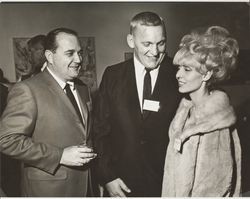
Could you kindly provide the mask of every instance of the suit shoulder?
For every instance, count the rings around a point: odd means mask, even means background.
[[[131,59],[125,61],[109,66],[105,69],[104,74],[115,75],[115,76],[120,73],[123,73],[126,69],[128,65],[132,65],[133,64],[133,60]]]
[[[173,63],[173,59],[171,57],[165,56],[165,57],[161,64],[163,67],[168,69],[169,70],[170,70],[174,71],[178,68],[174,66]]]

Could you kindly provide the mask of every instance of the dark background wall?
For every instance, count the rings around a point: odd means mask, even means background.
[[[174,55],[181,37],[195,27],[200,26],[217,24],[225,27],[236,37],[240,44],[240,49],[250,49],[249,30],[249,5],[243,2],[239,3],[210,3],[199,3],[189,2],[183,3],[165,2],[151,3],[153,2],[135,3],[131,2],[119,3],[93,3],[95,2],[87,3],[1,3],[0,6],[0,67],[4,72],[5,77],[11,81],[15,81],[15,73],[13,52],[12,37],[31,37],[38,34],[45,34],[52,29],[63,26],[74,29],[78,32],[80,36],[91,36],[95,37],[97,76],[98,85],[100,81],[102,73],[107,65],[113,64],[124,60],[124,52],[130,51],[126,41],[126,36],[129,30],[129,20],[137,13],[143,11],[152,11],[156,12],[164,18],[166,22],[168,39],[167,44],[167,49],[170,56]]]

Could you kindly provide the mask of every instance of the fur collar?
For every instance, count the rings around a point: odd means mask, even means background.
[[[207,100],[198,106],[194,107],[193,102],[185,98],[183,98],[181,102],[177,111],[176,116],[173,121],[172,128],[173,132],[171,134],[178,135],[176,140],[180,145],[191,136],[201,133],[205,134],[210,133],[216,130],[227,128],[233,125],[236,121],[236,117],[233,108],[230,104],[227,94],[221,91],[215,90],[208,96]],[[191,108],[193,110],[192,113],[195,119],[195,123],[184,128],[185,123],[190,113]],[[173,133],[177,131],[177,134]],[[179,148],[181,147],[176,147]]]

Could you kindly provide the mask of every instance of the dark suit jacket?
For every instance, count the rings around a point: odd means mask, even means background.
[[[6,108],[2,116],[0,126],[0,144],[2,152],[22,161],[24,164],[22,170],[22,196],[59,197],[66,196],[70,197],[77,196],[86,196],[88,182],[89,170],[88,164],[82,167],[68,167],[59,165],[63,149],[69,146],[76,145],[85,142],[90,142],[89,137],[89,130],[90,124],[85,124],[86,128],[84,128],[72,104],[59,85],[49,73],[46,69],[45,71],[32,78],[16,84],[10,91]],[[90,111],[91,103],[87,86],[81,82],[76,82],[76,87],[82,100],[81,101],[82,109],[87,121],[90,121],[89,115]]]
[[[6,105],[7,97],[8,93],[8,89],[7,87],[0,83],[0,117]],[[0,180],[0,196],[6,196],[6,195],[1,188],[2,186],[2,172],[0,174],[1,179]],[[1,169],[0,171],[2,171],[2,158],[2,154],[0,154],[0,169]]]
[[[151,99],[160,102],[160,110],[157,112],[150,112],[144,120],[142,117],[137,90],[133,60],[132,59],[107,68],[104,73],[100,88],[95,110],[94,131],[95,149],[98,154],[97,165],[97,170],[99,178],[101,184],[105,184],[117,178],[121,178],[132,191],[131,196],[160,196],[166,150],[168,143],[168,128],[177,108],[180,97],[178,93],[177,84],[175,77],[175,67],[172,66],[172,60],[167,57],[165,57],[161,65],[155,87]]]
[[[7,87],[0,83],[0,117],[6,105],[7,98],[8,92],[8,87]]]

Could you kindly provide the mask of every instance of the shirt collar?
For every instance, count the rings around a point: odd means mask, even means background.
[[[136,73],[139,74],[143,75],[145,70],[145,68],[143,64],[141,64],[141,62],[137,59],[135,55],[134,56],[134,64]]]
[[[75,89],[75,85],[73,81],[64,82],[61,78],[60,78],[51,70],[50,69],[48,66],[47,69],[52,76],[58,83],[62,89],[64,89],[66,85],[67,82],[74,91]]]
[[[135,55],[134,56],[134,64],[136,73],[139,74],[143,75],[144,74],[146,70],[145,71],[145,66],[139,61]],[[160,66],[160,65],[156,68],[151,70],[150,73],[152,72],[154,73],[158,73]]]
[[[69,84],[72,89],[75,90],[75,83],[72,81],[68,81],[67,84]]]

